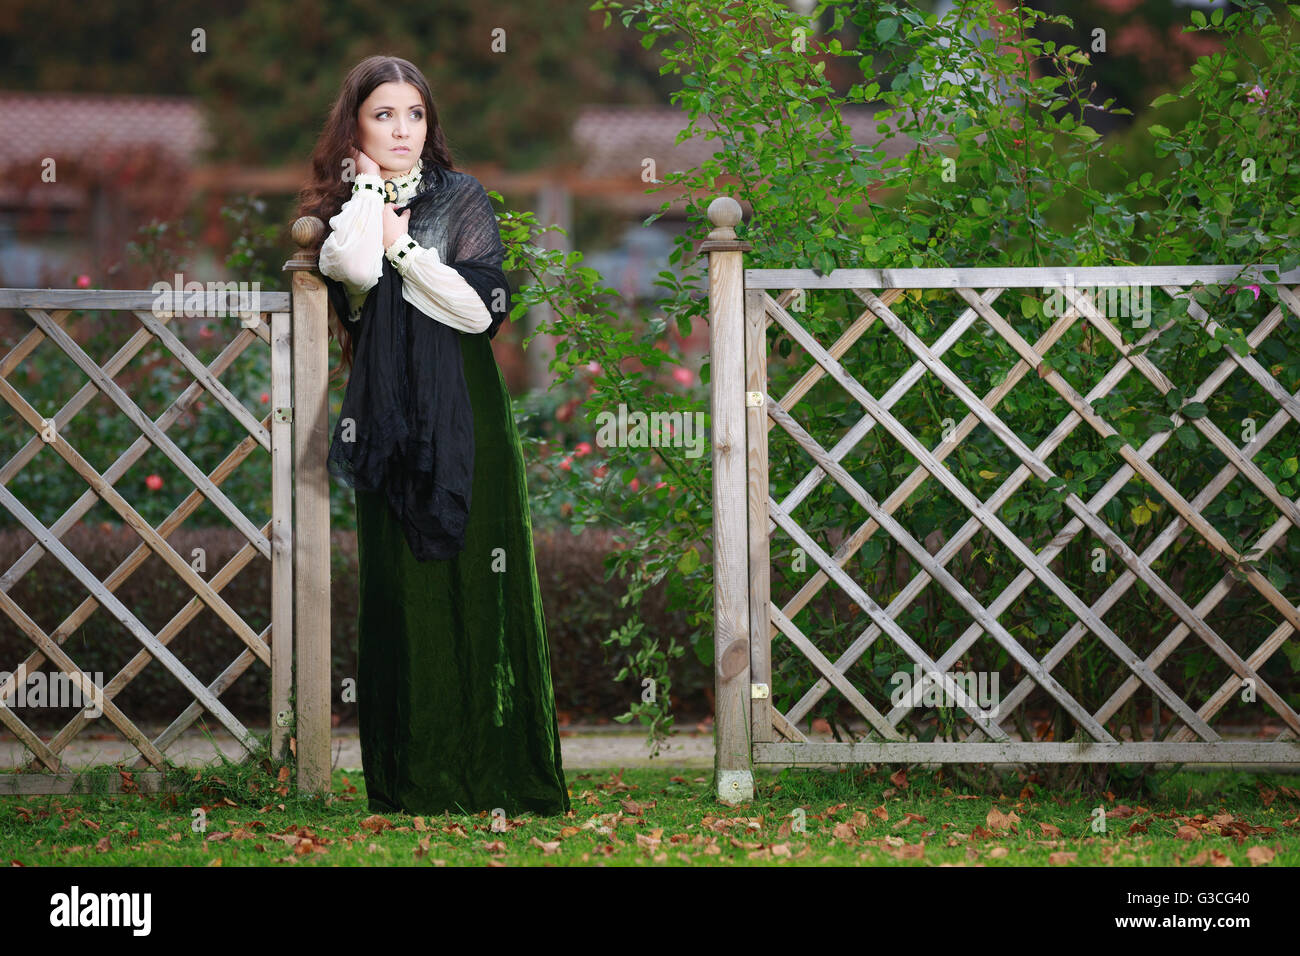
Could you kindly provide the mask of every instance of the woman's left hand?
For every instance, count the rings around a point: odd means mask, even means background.
[[[386,251],[395,241],[408,234],[409,212],[409,207],[399,216],[395,211],[396,203],[385,203],[383,209],[383,246]]]

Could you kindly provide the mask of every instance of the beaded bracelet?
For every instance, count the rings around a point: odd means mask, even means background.
[[[407,256],[407,254],[416,248],[418,244],[407,234],[399,239],[384,252],[400,274],[405,275],[405,270],[403,266],[403,261]],[[393,249],[400,245],[401,249],[393,254]]]

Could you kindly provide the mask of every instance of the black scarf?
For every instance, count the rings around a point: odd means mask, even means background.
[[[384,255],[380,280],[367,296],[358,321],[351,322],[347,290],[342,283],[324,275],[333,308],[354,338],[353,364],[328,456],[328,469],[343,485],[368,491],[384,491],[415,558],[422,561],[452,559],[464,549],[474,470],[474,436],[472,407],[464,375],[460,339],[465,333],[427,315],[403,299],[403,279]],[[510,290],[501,267],[505,253],[490,198],[474,177],[430,163],[406,208],[411,209],[407,232],[421,247],[437,247],[441,261],[455,269],[482,299],[493,321],[486,333],[492,339],[509,311]]]

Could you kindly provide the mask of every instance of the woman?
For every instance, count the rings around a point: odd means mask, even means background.
[[[340,322],[342,354],[351,374],[329,455],[330,472],[355,491],[360,585],[357,689],[361,746],[369,807],[373,811],[567,814],[570,804],[563,774],[545,625],[535,564],[522,452],[507,391],[489,344],[509,309],[510,291],[501,268],[504,251],[491,201],[475,178],[455,169],[427,82],[419,70],[403,58],[375,56],[362,61],[349,73],[313,154],[313,181],[301,194],[300,212],[327,220],[331,229],[320,250],[319,264]]]

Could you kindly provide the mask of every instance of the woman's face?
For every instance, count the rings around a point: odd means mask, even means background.
[[[385,179],[408,173],[420,157],[427,130],[426,108],[418,90],[409,83],[386,82],[376,87],[360,107],[358,114],[358,131],[361,150],[378,163]]]

